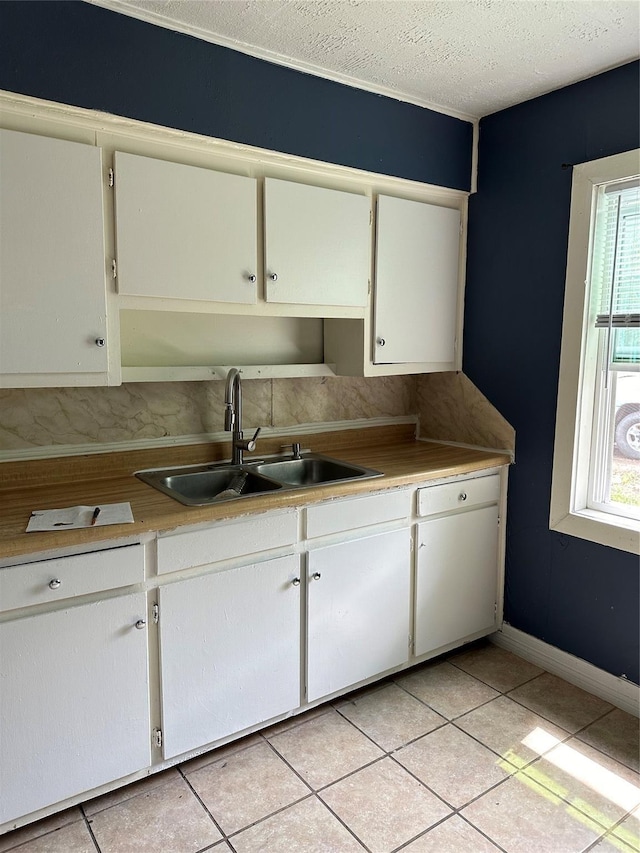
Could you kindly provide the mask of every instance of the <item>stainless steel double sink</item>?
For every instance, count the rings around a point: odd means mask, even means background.
[[[304,451],[299,458],[280,456],[246,462],[240,465],[225,463],[140,471],[135,474],[141,480],[187,506],[199,506],[246,498],[278,491],[287,491],[341,482],[347,482],[383,476],[381,472],[319,454]]]

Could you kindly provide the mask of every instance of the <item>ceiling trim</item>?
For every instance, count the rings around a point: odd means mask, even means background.
[[[243,43],[221,35],[212,33],[202,28],[169,19],[150,10],[144,10],[130,4],[123,0],[84,0],[86,2],[171,30],[183,33],[208,42],[237,51],[256,58],[345,85],[408,103],[465,121],[477,124],[481,116],[453,110],[395,89],[362,81],[354,77],[325,69],[314,64],[302,62],[272,51]]]

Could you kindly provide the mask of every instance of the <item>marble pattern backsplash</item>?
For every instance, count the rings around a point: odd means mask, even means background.
[[[462,373],[448,372],[420,375],[417,379],[416,395],[421,437],[445,441],[452,441],[486,448],[504,450],[513,454],[515,450],[515,430],[470,380]]]
[[[340,377],[244,380],[243,385],[243,424],[247,432],[259,426],[276,428],[385,417],[418,416],[420,437],[471,444],[496,449],[514,450],[514,431],[463,373],[415,375],[366,378]],[[61,448],[66,445],[88,450],[109,443],[157,440],[222,432],[224,404],[224,383],[220,381],[205,382],[133,383],[109,388],[0,389],[0,452],[4,458],[36,448]]]
[[[23,451],[29,448],[70,445],[91,445],[197,435],[223,431],[225,382],[133,383],[107,388],[0,389],[0,451]],[[330,377],[297,379],[247,380],[243,382],[243,426],[247,430],[263,427],[283,427],[295,425],[367,418],[413,415],[416,409],[414,376],[372,378]]]

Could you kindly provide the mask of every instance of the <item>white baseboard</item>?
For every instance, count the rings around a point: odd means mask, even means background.
[[[507,624],[503,624],[501,630],[488,637],[493,643],[533,663],[573,684],[637,717],[640,716],[640,687],[622,677],[617,677],[583,660],[544,642]]]

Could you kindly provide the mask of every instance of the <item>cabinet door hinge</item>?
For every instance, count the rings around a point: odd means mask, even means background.
[[[413,637],[410,633],[408,636],[408,647],[410,651],[412,651],[413,643]]]
[[[157,748],[162,748],[162,729],[156,728],[153,732],[153,745]]]
[[[157,625],[159,621],[159,605],[155,602],[152,607],[152,615],[153,623]]]
[[[115,182],[115,176],[113,168],[109,168],[108,173],[108,186],[113,189]]]
[[[112,259],[111,265],[112,277],[115,280],[117,277],[117,264],[115,259]]]

